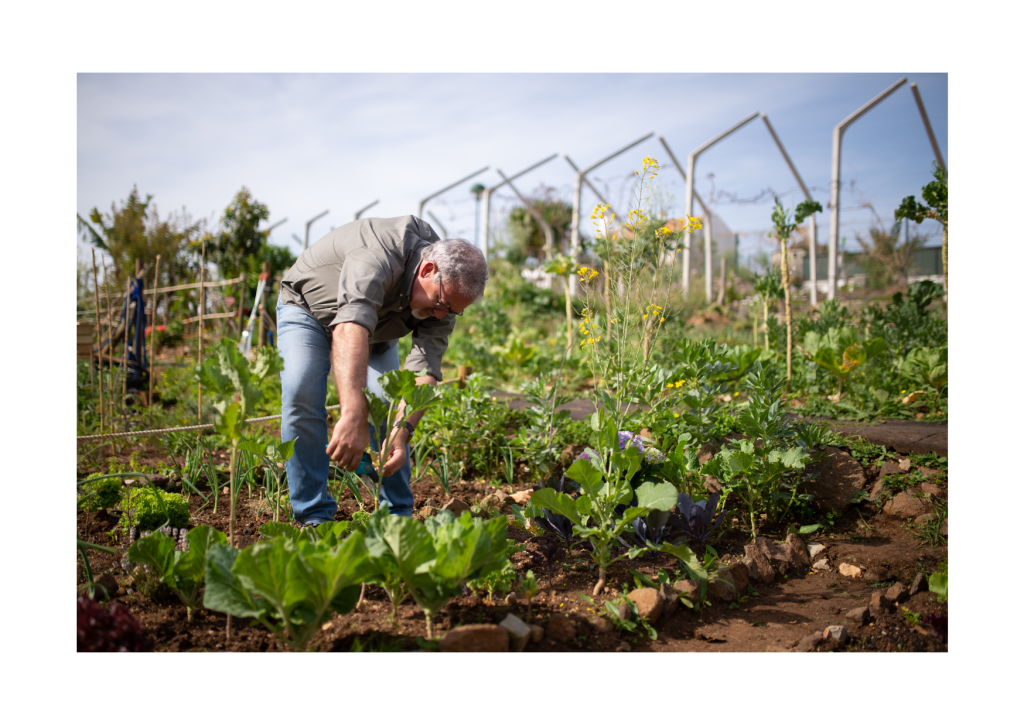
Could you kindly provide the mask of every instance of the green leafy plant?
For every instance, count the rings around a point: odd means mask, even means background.
[[[124,490],[120,504],[120,508],[123,513],[119,523],[123,531],[127,532],[131,527],[136,527],[140,531],[152,531],[166,525],[176,528],[187,526],[189,522],[189,508],[187,500],[180,494],[168,493],[154,487],[134,487]]]
[[[785,294],[780,276],[771,272],[762,276],[756,276],[754,282],[755,291],[763,309],[764,333],[765,331],[764,346],[766,351],[770,351],[770,343],[768,325],[768,315],[770,306],[775,302],[783,298]],[[754,329],[754,344],[757,345],[757,324],[755,318]]]
[[[433,638],[433,616],[470,581],[502,567],[506,561],[507,545],[504,519],[495,519],[485,522],[474,518],[466,511],[457,519],[446,509],[424,522],[402,517],[382,517],[372,520],[368,528],[368,536],[372,542],[371,567],[378,582],[386,582],[394,608],[404,597],[403,592],[408,592],[425,614],[428,638]]]
[[[264,469],[262,489],[273,506],[273,521],[279,521],[283,496],[287,491],[283,465],[293,456],[296,439],[286,442],[252,440],[244,439],[238,443],[239,448],[256,456],[262,461]]]
[[[756,538],[758,514],[764,513],[777,522],[798,501],[797,476],[811,460],[811,455],[797,442],[801,430],[786,420],[782,414],[781,383],[773,371],[762,367],[750,382],[751,390],[748,406],[739,415],[740,432],[749,437],[739,441],[737,447],[725,447],[701,468],[701,474],[714,476],[723,482],[723,491],[727,494],[734,494],[746,504],[750,518],[751,539]]]
[[[531,503],[566,517],[572,522],[574,531],[592,546],[590,554],[599,569],[599,578],[593,592],[595,598],[605,586],[607,567],[628,555],[632,558],[643,552],[645,548],[634,548],[618,556],[612,555],[612,545],[619,542],[623,531],[639,517],[643,517],[655,510],[669,511],[676,503],[676,488],[666,482],[658,484],[648,481],[633,490],[630,482],[641,467],[642,457],[636,446],[630,445],[619,451],[619,432],[614,428],[615,422],[610,417],[601,431],[604,438],[601,451],[608,451],[607,455],[588,449],[586,458],[577,458],[565,475],[579,483],[582,491],[576,498],[549,488],[537,489],[531,497]],[[628,507],[620,513],[619,508],[622,504]],[[635,495],[637,504],[629,507]],[[600,415],[595,422],[600,426]]]
[[[206,608],[238,617],[254,618],[272,632],[291,649],[302,651],[333,612],[344,614],[352,610],[358,598],[360,584],[373,575],[363,534],[356,532],[332,546],[329,539],[292,541],[289,537],[279,536],[258,542],[241,551],[227,545],[215,544],[209,548],[206,571],[206,586],[203,603]]]
[[[129,547],[128,556],[130,561],[147,565],[153,569],[155,575],[172,589],[186,607],[188,621],[192,622],[194,608],[198,601],[200,588],[205,578],[207,554],[213,544],[225,545],[228,540],[223,533],[207,525],[201,525],[190,530],[186,536],[188,551],[175,550],[176,541],[160,531],[139,539]]]
[[[771,219],[774,229],[774,235],[780,244],[781,258],[781,283],[783,288],[785,305],[785,319],[787,335],[786,354],[787,389],[792,380],[792,349],[793,345],[792,332],[793,327],[790,297],[790,283],[787,246],[789,239],[798,224],[813,213],[822,211],[821,204],[810,199],[797,204],[795,216],[791,222],[788,213],[776,197]]]
[[[935,594],[939,602],[946,602],[948,599],[948,562],[943,565],[942,569],[934,572],[929,577],[928,583],[929,585],[929,591]]]
[[[246,418],[255,414],[257,405],[264,396],[259,384],[283,370],[283,362],[275,347],[258,347],[255,359],[251,364],[241,353],[234,341],[224,337],[212,348],[210,357],[196,368],[195,378],[212,396],[216,412],[214,424],[216,432],[230,439],[229,473],[230,489],[229,541],[233,544],[236,503],[238,488],[236,473],[238,464],[238,456],[246,425]]]
[[[934,349],[919,347],[912,349],[900,366],[899,371],[902,376],[919,385],[928,385],[940,391],[948,384],[948,347],[944,346]]]
[[[913,195],[905,197],[894,213],[897,220],[905,218],[920,223],[926,218],[935,219],[941,223],[943,230],[942,261],[945,286],[948,292],[948,265],[947,260],[948,238],[948,171],[933,161],[933,175],[934,179],[922,188],[922,199],[924,204],[918,203]]]
[[[377,451],[373,450],[372,441],[370,456],[374,459],[375,469],[378,474],[376,481],[369,477],[363,478],[372,494],[375,511],[379,506],[384,464],[387,459],[392,430],[403,423],[413,412],[424,411],[437,403],[440,398],[434,387],[426,384],[416,385],[416,373],[406,370],[392,370],[382,375],[378,380],[387,400],[381,398],[367,388],[364,389],[369,411],[369,421],[373,427],[377,441]],[[426,375],[426,371],[422,371],[420,375]]]
[[[886,342],[882,339],[859,340],[855,328],[832,328],[824,336],[812,331],[805,335],[803,345],[806,354],[812,361],[835,374],[838,378],[839,384],[835,398],[836,402],[841,398],[844,384],[852,371],[872,358],[886,350]]]
[[[521,575],[518,586],[519,593],[527,602],[528,611],[527,614],[527,623],[532,619],[532,601],[539,591],[539,586],[537,582],[532,569],[524,575]]]

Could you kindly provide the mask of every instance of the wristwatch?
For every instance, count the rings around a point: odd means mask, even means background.
[[[415,427],[407,420],[401,423],[401,424],[394,427],[396,429],[404,429],[408,431],[411,437],[415,430]]]

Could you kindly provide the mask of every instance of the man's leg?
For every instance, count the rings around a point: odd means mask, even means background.
[[[409,446],[406,446],[406,461],[397,472],[383,479],[381,499],[388,502],[390,512],[396,515],[410,517],[412,513],[414,498],[410,487],[411,467]],[[367,387],[381,398],[386,398],[378,381],[381,375],[399,367],[398,345],[395,345],[381,355],[370,355],[368,364]],[[379,451],[379,443],[376,438],[372,424],[370,427],[371,443],[375,451]]]
[[[294,454],[286,464],[290,498],[295,520],[301,523],[316,524],[333,520],[338,505],[328,491],[329,458],[325,451],[328,440],[325,405],[330,362],[331,340],[315,318],[300,307],[292,305],[279,305],[277,309],[278,347],[284,361],[284,368],[281,374],[282,390],[282,414],[281,429],[282,441],[296,440]]]

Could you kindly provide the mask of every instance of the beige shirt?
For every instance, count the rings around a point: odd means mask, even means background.
[[[432,316],[420,321],[411,314],[411,290],[424,248],[440,239],[427,223],[413,216],[393,218],[365,218],[338,227],[309,247],[283,277],[281,282],[280,303],[299,306],[313,315],[330,335],[333,326],[345,322],[359,323],[370,332],[371,353],[378,354],[397,344],[399,338],[412,332],[412,348],[403,368],[419,373],[425,369],[436,379],[441,380],[441,360],[457,318],[450,314],[439,320]]]

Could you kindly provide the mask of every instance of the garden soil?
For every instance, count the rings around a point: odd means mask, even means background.
[[[917,572],[932,572],[947,558],[947,548],[921,544],[904,520],[888,515],[869,501],[851,507],[825,536],[808,536],[824,545],[830,570],[777,579],[770,587],[756,582],[738,603],[713,602],[697,612],[682,606],[653,623],[658,638],[613,630],[604,632],[587,622],[603,611],[603,603],[636,586],[630,567],[656,580],[659,569],[676,570],[674,558],[652,552],[634,561],[625,559],[610,567],[606,590],[590,604],[586,601],[598,577],[587,553],[578,548],[555,564],[550,573],[525,551],[511,556],[518,572],[533,569],[541,587],[530,608],[523,602],[492,601],[475,594],[453,598],[435,619],[435,635],[462,624],[499,623],[509,611],[533,624],[546,626],[554,614],[566,614],[576,626],[576,636],[567,643],[546,639],[526,645],[526,651],[737,652],[785,651],[797,648],[801,640],[832,625],[845,625],[852,637],[846,644],[818,644],[815,650],[882,651],[945,651],[948,645],[919,624],[910,625],[906,613],[947,613],[947,606],[926,590],[862,626],[846,620],[848,610],[868,605],[874,591],[901,581],[908,589]],[[89,553],[95,577],[112,575],[118,586],[112,598],[129,608],[147,630],[157,651],[276,651],[282,646],[259,624],[234,619],[229,640],[224,615],[198,607],[190,624],[185,609],[172,592],[134,581],[121,567],[122,556]],[[389,602],[379,588],[369,587],[361,608],[346,615],[335,615],[312,641],[311,650],[334,651],[369,649],[412,651],[428,647],[424,615],[411,601],[399,607],[397,622],[392,622]],[[243,547],[257,540],[259,526],[271,519],[265,502],[249,498],[243,487],[238,506],[235,546]],[[101,514],[86,528],[85,514],[78,513],[78,537],[126,552],[127,538],[116,531],[116,517]],[[725,564],[739,561],[748,538],[733,514],[715,548]],[[227,532],[229,497],[221,492],[216,515],[210,506],[200,511],[201,498],[191,498],[191,525],[208,524]],[[429,476],[412,484],[419,513],[426,506],[442,506],[449,496]],[[460,481],[451,493],[471,505],[499,491],[480,481]],[[839,575],[839,564],[851,564],[869,573],[874,567],[889,570],[883,582]],[[542,537],[510,525],[509,537],[536,552]],[[339,504],[338,519],[349,519],[359,506],[347,489]],[[140,462],[156,467],[166,464],[162,450],[142,448]],[[866,467],[864,488],[870,492],[881,475],[878,467]],[[948,492],[944,474],[931,470],[935,491],[945,498]],[[768,529],[762,534],[777,542],[785,533]],[[217,452],[218,461],[226,462],[227,452]],[[96,472],[78,471],[79,479]],[[78,583],[85,582],[81,566]]]

